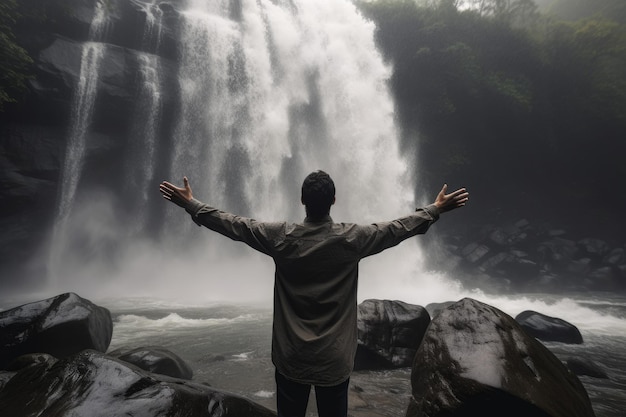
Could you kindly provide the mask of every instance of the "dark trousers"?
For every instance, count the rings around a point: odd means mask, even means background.
[[[298,383],[289,380],[277,371],[275,374],[277,390],[277,405],[278,417],[303,417],[305,416],[308,403],[311,385]],[[336,386],[328,387],[315,386],[315,393],[318,412],[318,417],[347,417],[349,379],[344,382]]]

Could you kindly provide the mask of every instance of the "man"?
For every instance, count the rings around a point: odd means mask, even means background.
[[[164,181],[159,188],[164,198],[186,209],[196,223],[238,241],[244,242],[253,248],[272,257],[275,263],[274,312],[272,344],[272,360],[276,368],[278,417],[303,417],[306,411],[311,385],[315,386],[318,415],[322,417],[346,417],[348,406],[348,386],[357,344],[357,294],[358,264],[361,259],[389,248],[412,236],[425,233],[441,213],[464,206],[470,194],[463,188],[446,195],[447,185],[443,186],[433,204],[393,221],[366,225],[334,223],[330,216],[330,208],[335,202],[335,186],[330,176],[321,170],[307,176],[302,185],[301,203],[305,205],[306,217],[303,223],[292,224],[284,222],[268,223],[241,217],[215,209],[194,199],[188,179],[184,176],[182,189]]]

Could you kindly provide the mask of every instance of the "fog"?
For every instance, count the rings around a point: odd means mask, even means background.
[[[182,15],[179,76],[180,111],[172,116],[172,135],[161,141],[164,70],[153,54],[141,54],[136,88],[138,97],[129,136],[109,139],[129,141],[115,156],[95,158],[89,154],[102,139],[91,123],[98,115],[98,86],[103,63],[109,59],[107,12],[100,8],[92,25],[90,42],[84,43],[79,81],[76,87],[55,218],[48,240],[34,262],[44,264],[47,276],[30,290],[43,296],[72,291],[91,298],[145,296],[204,301],[268,302],[272,298],[274,266],[270,258],[194,224],[185,211],[163,200],[157,186],[164,179],[180,185],[184,174],[189,177],[196,198],[221,209],[265,221],[302,221],[305,209],[299,202],[301,182],[308,173],[320,168],[330,173],[337,186],[337,202],[331,211],[334,221],[367,223],[394,219],[434,200],[435,195],[414,196],[416,179],[407,167],[414,162],[400,157],[394,105],[386,85],[392,71],[375,47],[373,23],[364,19],[349,1],[326,0],[299,4],[298,11],[269,2],[245,3],[240,23],[230,19],[227,3],[191,2]],[[458,296],[459,286],[439,271],[425,271],[420,241],[429,236],[409,240],[387,252],[362,262],[359,298],[391,298],[424,303]],[[146,3],[145,49],[159,52],[161,15],[155,4]]]

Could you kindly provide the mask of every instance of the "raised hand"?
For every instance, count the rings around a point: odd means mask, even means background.
[[[160,185],[159,190],[165,199],[170,201],[181,207],[185,208],[187,204],[193,197],[191,188],[187,177],[185,176],[183,179],[183,187],[178,187],[164,180]]]
[[[469,199],[469,194],[465,188],[461,188],[449,194],[446,194],[447,188],[447,184],[444,184],[441,190],[438,194],[435,200],[434,204],[439,208],[440,212],[444,212],[452,210],[461,207],[465,205]]]

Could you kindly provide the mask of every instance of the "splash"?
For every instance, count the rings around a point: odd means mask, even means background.
[[[156,171],[169,172],[169,180],[179,183],[184,174],[190,178],[195,197],[222,209],[266,221],[281,220],[300,221],[305,215],[299,197],[301,181],[310,172],[320,168],[330,173],[337,185],[337,202],[332,211],[334,221],[368,222],[389,220],[413,211],[415,205],[410,174],[398,148],[398,134],[394,119],[394,103],[386,87],[391,71],[376,48],[373,23],[365,19],[349,0],[289,1],[211,1],[189,0],[180,17],[179,61],[180,113],[174,116],[173,137],[160,142],[161,98],[160,67],[154,53],[158,52],[161,20],[153,2],[145,4],[144,48],[149,52],[140,54],[139,94],[135,122],[142,134],[133,136],[133,151],[120,157],[120,163],[132,172],[132,187],[139,190],[123,210],[135,214],[121,221],[120,208],[106,190],[89,190],[91,196],[78,203],[74,196],[77,184],[63,196],[63,213],[72,212],[71,221],[63,228],[69,236],[80,236],[77,254],[65,249],[56,290],[79,291],[83,294],[146,294],[214,300],[272,299],[273,262],[240,244],[196,227],[178,207],[166,206],[153,186]],[[362,263],[360,298],[401,298],[410,301],[422,301],[427,290],[439,299],[457,288],[440,275],[424,272],[417,238]],[[159,205],[165,212],[154,230],[148,230],[147,211]],[[79,178],[85,150],[67,156],[75,164],[71,178]],[[156,166],[157,153],[167,154],[166,169]],[[68,246],[57,240],[55,245],[61,252]],[[97,78],[97,71],[89,70],[90,75]],[[78,90],[78,97],[89,95]]]
[[[215,205],[231,211],[264,219],[300,219],[302,214],[298,204],[301,180],[314,169],[325,169],[336,179],[342,204],[336,207],[336,217],[362,221],[386,218],[404,210],[412,199],[405,163],[399,156],[396,130],[393,119],[394,107],[386,87],[390,71],[375,48],[373,24],[365,20],[350,2],[325,0],[313,2],[241,2],[241,11],[233,12],[228,1],[218,2],[191,1],[184,15],[181,75],[183,109],[176,137],[172,176],[177,179],[187,174],[197,181],[197,193]]]

